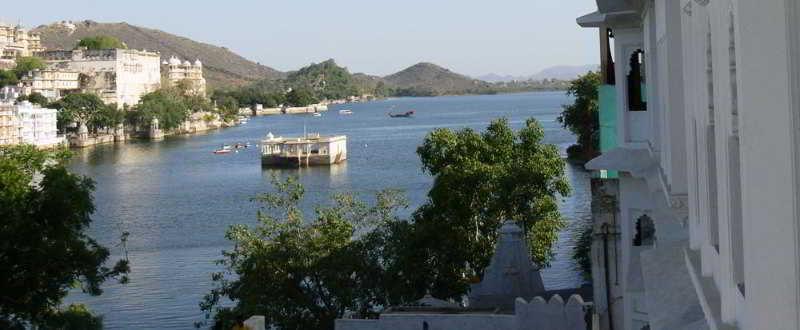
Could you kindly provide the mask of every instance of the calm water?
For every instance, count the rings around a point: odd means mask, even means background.
[[[223,234],[230,224],[254,224],[257,206],[249,198],[271,190],[270,180],[272,173],[298,175],[307,192],[307,207],[327,200],[331,192],[352,191],[368,195],[385,188],[403,189],[411,203],[408,213],[423,202],[433,179],[422,173],[415,150],[427,133],[436,128],[484,128],[493,118],[506,117],[515,128],[521,127],[529,116],[537,118],[546,129],[546,142],[558,145],[562,151],[575,140],[573,135],[560,128],[556,120],[561,105],[570,101],[562,92],[482,96],[393,99],[369,103],[335,106],[321,117],[301,115],[252,118],[248,124],[201,135],[173,137],[161,142],[138,142],[115,146],[104,146],[77,152],[71,170],[92,177],[97,183],[95,197],[97,208],[90,234],[108,247],[116,246],[121,232],[130,232],[129,247],[132,270],[130,283],[126,285],[107,284],[101,297],[89,297],[79,293],[71,295],[68,302],[85,302],[97,313],[104,314],[106,328],[115,329],[139,328],[144,329],[161,328],[188,329],[203,318],[198,303],[211,287],[210,274],[219,269],[213,263],[229,245]],[[248,141],[254,144],[269,132],[284,136],[302,135],[304,125],[312,132],[327,134],[346,134],[348,138],[348,162],[337,166],[295,170],[270,170],[261,168],[257,148],[251,148],[237,154],[214,155],[210,152],[222,144]],[[580,286],[581,278],[570,258],[572,243],[570,229],[561,234],[555,263],[542,273],[548,290]],[[590,215],[587,173],[570,166],[568,174],[573,185],[573,194],[563,199],[561,205],[562,213],[574,227],[583,224]],[[385,114],[393,107],[396,111],[417,110],[417,117],[392,119]],[[353,116],[339,116],[337,111],[344,108],[353,109]]]

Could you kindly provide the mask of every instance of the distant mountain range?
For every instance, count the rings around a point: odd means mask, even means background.
[[[305,67],[296,71],[282,72],[247,59],[225,48],[200,42],[158,30],[140,27],[126,23],[100,23],[88,20],[71,24],[56,23],[37,27],[33,31],[41,34],[43,45],[49,49],[72,49],[80,39],[93,36],[104,35],[116,37],[133,49],[143,49],[160,52],[163,58],[174,56],[191,61],[199,59],[204,63],[204,74],[211,88],[227,88],[256,84],[263,88],[292,87],[305,84],[313,88],[321,83],[331,89],[342,92],[355,89],[360,92],[376,91],[401,96],[429,96],[459,94],[481,94],[498,92],[493,82],[511,81],[513,77],[490,75],[476,79],[452,71],[432,63],[418,63],[396,73],[383,77],[359,73],[352,74],[331,60]],[[562,66],[547,69],[532,77],[571,79],[589,70],[593,66],[572,67]]]
[[[503,75],[492,73],[477,77],[477,79],[483,80],[491,83],[517,81],[537,80],[548,79],[571,80],[590,71],[599,71],[599,65],[593,64],[591,65],[569,66],[555,66],[544,69],[533,75],[525,76]]]

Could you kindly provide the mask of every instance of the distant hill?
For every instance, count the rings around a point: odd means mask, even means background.
[[[477,77],[477,78],[491,83],[519,81],[551,79],[564,80],[572,80],[590,71],[599,71],[599,65],[582,65],[580,66],[555,66],[547,68],[533,75],[525,76],[503,75],[492,73]]]
[[[394,94],[402,96],[439,95],[462,94],[478,94],[485,93],[492,87],[487,82],[468,77],[451,71],[447,69],[431,63],[422,62],[414,65],[399,72],[384,77],[387,86],[395,90]]]
[[[80,39],[93,36],[104,35],[116,37],[133,49],[143,49],[160,52],[163,59],[175,56],[192,61],[199,59],[204,63],[204,76],[212,88],[234,85],[239,86],[263,79],[274,79],[282,77],[284,74],[272,68],[255,63],[240,56],[225,48],[195,41],[158,30],[145,28],[124,23],[99,23],[91,21],[83,21],[75,24],[73,29],[62,24],[53,24],[40,26],[33,30],[41,34],[43,45],[49,49],[72,49]]]
[[[599,71],[599,65],[593,64],[592,65],[570,66],[555,66],[544,69],[538,73],[530,77],[535,80],[549,79],[568,80],[572,80],[590,71]]]

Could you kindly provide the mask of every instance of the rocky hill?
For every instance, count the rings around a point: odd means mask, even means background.
[[[99,23],[91,21],[85,21],[74,24],[74,28],[60,24],[42,25],[33,30],[41,34],[43,45],[49,49],[72,49],[80,39],[91,36],[106,35],[115,37],[127,44],[129,48],[160,51],[163,59],[175,56],[192,61],[199,58],[204,64],[204,74],[211,88],[245,84],[264,79],[275,79],[285,76],[281,72],[246,59],[225,48],[195,41],[158,30],[139,27],[125,23]]]
[[[463,94],[480,94],[485,93],[492,87],[488,83],[459,74],[434,64],[423,62],[414,65],[401,71],[388,76],[384,77],[387,86],[395,90],[395,94],[405,96],[413,96],[428,95],[433,96],[440,95]]]

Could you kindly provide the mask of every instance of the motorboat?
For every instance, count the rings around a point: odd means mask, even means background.
[[[413,110],[411,110],[404,113],[395,114],[390,112],[389,114],[388,112],[389,117],[394,118],[408,118],[412,117],[415,113],[415,111]]]
[[[213,151],[214,154],[224,154],[231,153],[232,151],[232,147],[229,145],[224,145],[220,148]]]
[[[317,112],[316,112],[312,114],[312,116],[317,117],[321,117],[322,115],[321,113]]]
[[[347,109],[342,109],[344,110],[339,110],[339,114],[342,115],[351,115],[354,113],[351,110]]]

